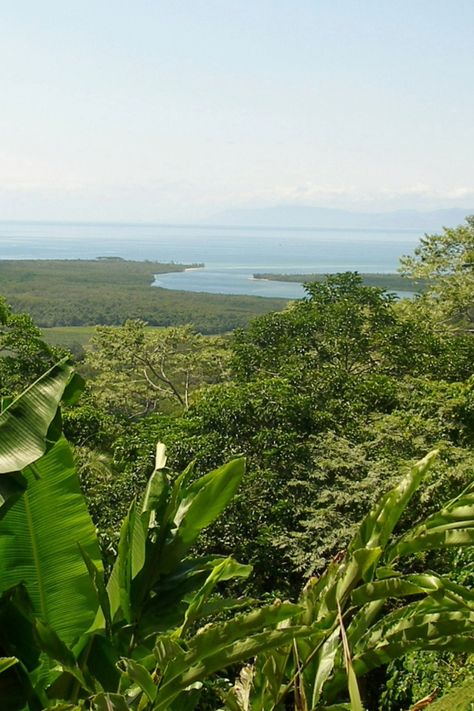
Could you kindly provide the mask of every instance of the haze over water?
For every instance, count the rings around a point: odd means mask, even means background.
[[[367,230],[233,227],[181,225],[36,223],[0,222],[0,259],[93,259],[100,256],[118,256],[126,259],[205,264],[205,268],[159,276],[156,285],[166,288],[214,293],[241,294],[297,298],[303,294],[303,288],[297,284],[252,280],[253,273],[331,273],[352,270],[376,273],[397,271],[400,255],[412,252],[422,234],[422,230]]]

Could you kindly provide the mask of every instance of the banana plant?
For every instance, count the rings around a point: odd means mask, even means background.
[[[96,533],[81,492],[70,447],[61,433],[60,400],[76,397],[81,385],[66,362],[60,364],[4,409],[0,416],[0,477],[11,478],[19,485],[5,492],[0,524],[0,708],[36,711],[49,708],[78,709],[193,709],[203,682],[214,673],[301,634],[301,626],[276,629],[281,620],[290,620],[302,611],[298,606],[278,601],[262,608],[246,598],[228,599],[215,594],[217,585],[227,579],[248,576],[252,568],[221,556],[191,556],[191,550],[201,530],[217,519],[233,496],[245,471],[242,457],[206,475],[198,477],[192,465],[173,481],[167,472],[164,445],[157,446],[156,467],[141,501],[133,501],[122,526],[117,557],[109,582],[105,582]],[[210,624],[218,612],[227,620]],[[200,630],[203,618],[208,624]]]
[[[313,578],[306,585],[299,602],[304,611],[292,624],[299,622],[307,628],[308,634],[279,649],[258,656],[252,665],[245,667],[231,690],[223,696],[224,709],[231,711],[283,711],[290,697],[295,708],[303,711],[346,708],[355,711],[363,708],[356,680],[371,670],[416,649],[448,649],[465,652],[474,650],[474,593],[432,572],[414,575],[403,574],[397,570],[397,563],[404,556],[447,546],[473,545],[474,541],[474,484],[419,525],[397,537],[392,534],[400,518],[437,456],[436,450],[416,464],[403,478],[397,486],[386,494],[366,517],[341,560],[334,560],[319,579]]]

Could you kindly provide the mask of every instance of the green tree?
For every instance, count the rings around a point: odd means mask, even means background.
[[[404,256],[401,261],[401,273],[408,277],[427,280],[427,289],[419,300],[419,307],[424,309],[425,313],[432,318],[471,329],[474,321],[474,214],[466,218],[465,224],[452,228],[444,228],[440,234],[428,234],[423,237],[413,256]]]
[[[263,373],[269,376],[284,372],[286,376],[296,376],[304,371],[307,376],[316,370],[327,369],[345,376],[358,375],[372,369],[385,334],[394,326],[395,318],[391,305],[394,300],[393,296],[376,287],[365,287],[361,275],[349,272],[326,277],[325,281],[306,284],[307,297],[296,302],[281,313],[275,313],[255,320],[246,331],[237,331],[234,342],[234,367],[237,374],[245,378],[252,378]]]
[[[308,386],[309,379],[319,384],[324,379],[335,383],[331,390],[336,394],[342,383],[359,380],[374,373],[398,377],[409,375],[428,375],[451,380],[472,372],[473,345],[469,339],[450,339],[447,334],[436,331],[430,321],[396,303],[395,296],[375,287],[365,286],[360,274],[349,272],[326,277],[325,281],[306,284],[307,297],[293,304],[284,311],[256,319],[246,330],[237,331],[233,344],[233,365],[236,376],[244,380],[265,376],[282,375],[298,385]]]
[[[185,326],[148,330],[144,321],[128,321],[121,327],[98,327],[91,342],[92,348],[86,357],[86,366],[93,374],[91,388],[94,398],[99,405],[116,414],[137,417],[156,411],[164,412],[185,410],[189,407],[193,392],[204,385],[222,380],[226,376],[228,357],[225,339],[214,337],[206,337],[196,333],[191,326]]]
[[[28,384],[35,380],[58,360],[60,351],[49,346],[44,342],[40,329],[35,326],[30,316],[24,313],[14,314],[4,298],[0,297],[0,397],[13,395],[21,391]]]

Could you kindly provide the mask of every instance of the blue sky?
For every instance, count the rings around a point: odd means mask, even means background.
[[[474,42],[474,2],[467,0],[301,0],[73,0],[0,0],[0,219],[49,219],[191,221],[230,208],[296,204],[375,210],[409,207],[474,207]]]

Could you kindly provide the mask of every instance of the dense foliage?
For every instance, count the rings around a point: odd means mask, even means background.
[[[414,553],[448,547],[471,546],[474,542],[474,495],[472,486],[412,529],[393,535],[399,520],[437,455],[434,451],[415,465],[366,515],[341,558],[331,563],[319,578],[310,579],[295,605],[279,601],[264,606],[251,599],[215,596],[216,585],[226,580],[248,577],[252,569],[229,558],[191,554],[199,533],[218,517],[235,494],[244,473],[244,460],[238,459],[203,476],[197,476],[192,464],[172,482],[167,472],[164,446],[158,444],[154,469],[139,503],[134,499],[121,526],[117,553],[107,584],[104,578],[97,539],[81,493],[71,451],[61,432],[59,403],[76,401],[83,385],[65,361],[50,370],[0,413],[0,619],[0,702],[11,711],[36,711],[51,708],[73,711],[177,711],[203,708],[211,697],[225,711],[283,711],[289,702],[296,708],[326,710],[329,704],[358,711],[363,709],[358,678],[415,649],[474,650],[471,632],[474,596],[469,589],[433,573],[403,574],[399,561]],[[250,659],[233,684],[221,673]]]
[[[43,340],[40,329],[35,326],[31,317],[27,314],[14,314],[4,299],[0,297],[0,397],[15,395],[30,383],[44,373],[60,356],[60,351],[47,345]]]
[[[189,326],[173,327],[149,330],[143,321],[126,321],[122,327],[98,327],[91,341],[91,348],[87,354],[85,364],[90,373],[95,401],[102,407],[120,417],[135,417],[148,414],[157,410],[161,412],[187,410],[195,390],[209,384],[221,381],[226,377],[229,357],[226,341],[218,337],[204,337]]]
[[[141,319],[154,326],[176,326],[192,323],[200,333],[222,333],[247,324],[254,317],[285,306],[285,300],[259,297],[218,295],[169,290],[151,286],[155,274],[172,271],[181,271],[186,265],[128,261],[120,259],[99,259],[95,260],[0,260],[0,277],[1,291],[16,312],[27,311],[37,324],[44,327],[58,326],[121,325],[128,319]]]
[[[424,235],[413,256],[407,256],[402,259],[401,273],[409,278],[427,279],[429,284],[425,299],[419,305],[431,310],[431,318],[435,317],[442,323],[448,324],[452,327],[472,328],[474,317],[474,215],[466,217],[466,223],[455,228],[444,228],[441,234]]]
[[[248,330],[236,334],[232,344],[234,381],[203,389],[186,414],[179,418],[147,417],[132,428],[115,445],[115,460],[121,471],[117,479],[142,485],[152,461],[154,443],[158,438],[168,443],[171,463],[179,469],[192,457],[203,467],[215,466],[222,458],[244,453],[249,459],[249,471],[240,494],[224,520],[210,533],[209,542],[218,541],[223,553],[234,551],[255,565],[254,583],[259,594],[274,590],[294,595],[306,575],[319,571],[344,546],[373,497],[391,484],[401,462],[410,463],[434,446],[450,444],[437,467],[432,497],[436,505],[436,491],[469,482],[470,448],[474,436],[472,362],[473,344],[469,336],[433,333],[428,324],[420,324],[395,308],[391,298],[375,288],[362,286],[360,278],[349,273],[311,286],[307,298],[283,312],[257,319]],[[106,523],[106,507],[100,520]]]
[[[168,453],[166,480],[171,488],[183,480],[178,473],[195,460],[190,482],[245,454],[248,469],[239,473],[240,486],[228,500],[225,515],[208,521],[188,553],[198,558],[219,555],[219,562],[233,556],[253,565],[252,576],[228,581],[210,608],[219,609],[242,593],[271,600],[278,595],[320,611],[329,634],[316,656],[328,673],[319,677],[307,643],[299,640],[289,653],[267,653],[243,668],[233,686],[227,674],[194,679],[201,692],[199,710],[311,708],[316,676],[325,687],[320,703],[347,703],[347,677],[369,675],[359,686],[365,707],[375,711],[404,711],[424,696],[429,700],[449,692],[463,704],[474,672],[470,644],[463,635],[472,636],[471,603],[474,563],[472,549],[457,547],[470,542],[470,523],[449,539],[470,506],[474,435],[474,344],[470,321],[473,300],[471,258],[473,217],[464,226],[425,237],[413,258],[404,259],[404,273],[425,283],[422,296],[404,302],[353,273],[329,276],[306,285],[306,296],[279,312],[265,314],[227,338],[205,337],[191,327],[174,314],[171,328],[148,330],[142,319],[150,320],[127,289],[145,276],[146,264],[124,277],[128,263],[110,267],[110,295],[113,299],[115,277],[131,299],[128,311],[124,302],[116,312],[134,318],[118,328],[99,327],[84,362],[79,365],[89,384],[76,404],[66,392],[62,416],[65,432],[74,446],[74,459],[88,507],[96,526],[107,576],[125,549],[131,517],[156,469],[156,441],[165,441]],[[414,463],[435,447],[441,453],[423,475],[424,488],[414,492],[397,534],[412,542],[394,561],[385,550],[376,564],[350,578],[349,588],[385,580],[383,606],[365,624],[375,626],[373,641],[389,632],[377,615],[393,616],[394,647],[407,655],[378,657],[374,647],[367,658],[354,625],[354,597],[336,596],[344,617],[323,595],[332,594],[353,564],[354,540],[371,548],[359,527],[371,506],[397,483],[401,472],[415,472]],[[52,363],[56,354],[44,345],[29,316],[14,314],[4,304],[0,366],[2,394],[14,394]],[[459,642],[400,648],[405,607],[416,615],[415,633],[432,626],[439,613],[452,615],[443,635],[469,610]],[[3,479],[0,497],[22,497],[26,483],[14,475]],[[407,533],[411,526],[422,540],[426,529],[418,527],[428,515],[436,545],[420,547]],[[55,290],[68,272],[76,298],[81,290],[67,270],[55,283],[52,263],[44,265]],[[347,632],[352,662],[340,646],[343,626]],[[299,608],[290,625],[309,624]],[[173,666],[177,647],[166,647],[167,663]],[[84,270],[92,280],[96,266],[84,261]],[[324,582],[311,582],[301,598],[301,589],[312,575]],[[357,599],[370,606],[367,586]],[[350,703],[357,709],[357,692],[352,684]],[[168,706],[181,711],[184,697]],[[436,577],[423,577],[429,569],[439,571]],[[180,602],[182,611],[190,601],[189,595]],[[178,643],[188,655],[187,640]],[[384,533],[382,548],[389,544]]]

